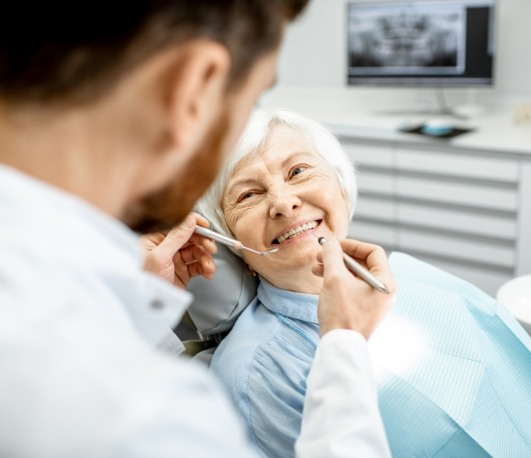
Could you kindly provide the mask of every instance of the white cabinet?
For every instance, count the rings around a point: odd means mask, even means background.
[[[531,272],[531,193],[531,157],[521,154],[460,148],[443,142],[414,142],[360,138],[339,135],[342,144],[357,166],[359,191],[358,205],[350,229],[351,236],[383,245],[387,251],[398,250],[414,255],[470,281],[493,296],[501,284],[514,276]]]

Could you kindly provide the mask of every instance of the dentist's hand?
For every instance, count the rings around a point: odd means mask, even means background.
[[[313,269],[313,273],[323,277],[323,285],[320,295],[318,314],[321,336],[334,329],[347,329],[359,331],[367,340],[393,303],[396,290],[396,284],[390,270],[385,252],[381,247],[374,245],[353,240],[344,240],[340,242],[335,239],[328,241],[324,246],[318,260],[323,264]],[[342,255],[342,251],[354,258],[387,286],[391,294],[380,292],[358,278],[345,266]]]
[[[192,277],[200,275],[208,279],[212,279],[216,269],[212,255],[217,251],[215,243],[211,240],[194,233],[195,226],[200,225],[208,228],[209,222],[197,213],[190,213],[182,223],[166,233],[161,232],[143,235],[140,239],[145,253],[144,267],[147,271],[151,272],[181,288],[185,288]]]

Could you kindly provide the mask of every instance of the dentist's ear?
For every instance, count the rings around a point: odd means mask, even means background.
[[[193,152],[202,141],[223,107],[225,99],[231,60],[228,50],[217,42],[206,40],[195,40],[189,44],[187,48],[179,59],[170,78],[168,89],[167,115],[174,148],[181,152]]]

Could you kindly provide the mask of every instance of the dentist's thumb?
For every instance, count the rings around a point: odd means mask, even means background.
[[[171,257],[189,241],[194,232],[196,224],[196,219],[193,214],[189,214],[181,223],[170,230],[164,239],[157,248],[161,257],[169,256]]]

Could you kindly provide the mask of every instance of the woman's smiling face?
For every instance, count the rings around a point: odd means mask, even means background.
[[[243,159],[236,167],[230,178],[223,197],[222,206],[228,226],[239,241],[253,249],[264,250],[273,247],[281,248],[277,253],[267,256],[261,256],[245,253],[243,258],[251,267],[269,281],[279,287],[304,292],[313,292],[316,277],[311,274],[311,268],[321,247],[313,233],[319,236],[344,238],[347,234],[349,215],[348,204],[340,186],[337,173],[315,150],[311,142],[297,130],[283,125],[274,126],[265,146]]]

